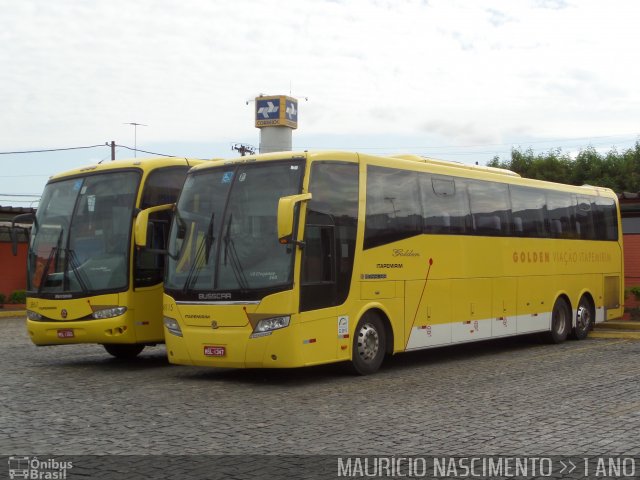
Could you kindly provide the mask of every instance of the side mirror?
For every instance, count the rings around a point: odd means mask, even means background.
[[[293,239],[294,219],[294,210],[296,205],[301,202],[310,200],[312,197],[312,193],[305,193],[281,198],[279,199],[278,208],[278,216],[277,220],[278,228],[278,238],[280,243],[283,244],[294,243]]]
[[[32,212],[15,216],[12,220],[10,231],[10,237],[12,245],[12,255],[17,257],[18,249],[18,238],[16,223],[24,221],[30,221],[35,224],[35,216]]]
[[[134,236],[136,247],[147,247],[147,234],[150,214],[161,211],[170,210],[174,209],[174,204],[166,204],[148,208],[139,212],[136,218],[134,228]]]

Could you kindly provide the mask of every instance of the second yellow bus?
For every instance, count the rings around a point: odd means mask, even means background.
[[[172,158],[156,158],[115,161],[76,169],[53,176],[46,185],[33,220],[27,263],[27,330],[32,341],[37,345],[59,345],[77,343],[101,343],[109,354],[120,358],[134,358],[147,345],[164,342],[161,307],[165,244],[172,213],[158,206],[176,202],[188,170],[201,161]],[[148,233],[149,248],[143,250],[135,249],[133,241],[133,221],[141,209],[145,209],[145,220],[152,219]]]

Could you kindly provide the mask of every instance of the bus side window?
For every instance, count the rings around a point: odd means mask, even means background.
[[[545,218],[544,212],[545,212],[546,199],[544,191],[534,188],[515,186],[511,185],[509,189],[513,219],[513,235],[518,236],[534,238],[544,238],[546,235]]]
[[[424,213],[423,223],[424,227],[424,233],[433,234],[463,234],[470,230],[470,215],[468,198],[466,186],[463,180],[450,177],[438,177],[427,174],[420,174],[421,201]]]
[[[596,236],[593,215],[591,202],[589,198],[583,197],[577,197],[576,220],[576,230],[577,238],[589,240],[595,240]]]
[[[420,198],[417,172],[374,166],[369,166],[367,170],[367,198],[364,249],[367,249],[391,243],[422,234],[422,209]]]
[[[359,168],[357,163],[323,161],[313,163],[311,170],[309,189],[313,196],[307,207],[304,240],[307,244],[302,252],[302,271],[300,295],[300,306],[301,312],[343,304],[349,293],[354,261],[358,211]]]
[[[616,206],[615,202],[612,198],[598,197],[593,202],[592,206],[595,206],[594,215],[594,224],[596,231],[595,233],[598,240],[610,240],[614,241],[618,240],[618,223]]]
[[[547,191],[547,217],[552,238],[575,238],[575,204],[571,195],[563,192]]]
[[[484,181],[468,180],[468,189],[475,234],[486,236],[502,236],[509,235],[511,231],[510,222],[511,210],[510,210],[508,186],[504,184]]]
[[[163,281],[164,271],[164,255],[161,251],[165,249],[170,225],[171,213],[167,211],[161,211],[150,215],[147,244],[147,249],[137,249],[135,256],[135,270],[134,283],[136,287],[143,287],[155,285]],[[189,167],[171,167],[159,169],[150,173],[146,180],[140,205],[143,209],[162,204],[175,203],[185,179]]]

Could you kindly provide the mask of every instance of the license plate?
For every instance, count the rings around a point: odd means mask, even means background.
[[[204,355],[210,357],[221,357],[225,356],[226,352],[226,350],[224,346],[204,346]]]
[[[74,331],[71,329],[60,329],[58,330],[57,331],[57,337],[63,339],[74,338]]]

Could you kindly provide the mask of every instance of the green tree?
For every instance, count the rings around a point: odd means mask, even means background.
[[[567,153],[563,153],[560,148],[543,153],[535,154],[531,148],[524,150],[517,148],[512,149],[510,159],[503,161],[496,155],[487,165],[493,167],[508,169],[518,173],[523,177],[577,185],[589,184],[596,186],[608,187],[618,192],[626,191],[631,192],[640,192],[640,140],[632,147],[620,153],[614,147],[605,155],[598,152],[592,147],[581,150],[574,159]]]

